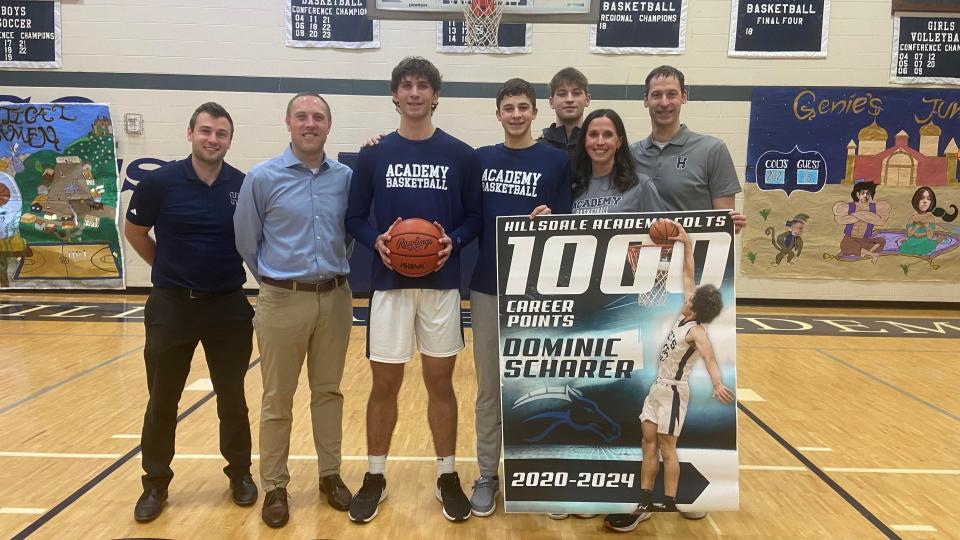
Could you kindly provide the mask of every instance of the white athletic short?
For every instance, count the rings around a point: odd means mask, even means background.
[[[679,436],[686,416],[689,397],[689,385],[685,382],[675,384],[659,378],[651,387],[644,402],[640,420],[653,422],[657,424],[657,432],[661,434]]]
[[[395,289],[374,292],[371,299],[367,341],[367,355],[370,360],[389,363],[406,363],[414,356],[414,336],[417,347],[422,354],[435,357],[453,356],[464,348],[460,309],[460,295],[457,289],[438,290],[432,289]]]

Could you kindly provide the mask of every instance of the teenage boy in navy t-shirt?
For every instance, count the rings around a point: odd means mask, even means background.
[[[496,259],[496,217],[501,216],[549,213],[571,213],[571,169],[567,153],[544,142],[536,142],[531,134],[531,127],[537,113],[535,89],[528,81],[510,78],[498,91],[496,116],[503,126],[505,143],[479,148],[476,153],[481,167],[481,184],[483,192],[483,222],[478,260],[471,279],[471,322],[474,338],[473,345],[478,388],[476,406],[477,454],[481,477],[475,481],[471,500],[472,512],[480,517],[494,514],[499,486],[498,470],[501,445],[501,423],[496,265],[491,265]]]
[[[361,149],[351,183],[346,220],[347,230],[357,241],[380,254],[373,264],[367,347],[373,381],[367,408],[368,472],[348,511],[352,522],[367,523],[376,516],[379,503],[386,498],[385,462],[398,416],[397,397],[402,383],[405,363],[413,357],[414,337],[422,358],[423,377],[428,394],[428,418],[438,458],[436,495],[442,505],[444,517],[454,522],[470,517],[470,504],[463,491],[454,466],[457,420],[457,404],[452,381],[456,355],[464,346],[460,315],[459,249],[478,235],[481,224],[481,195],[476,158],[471,147],[432,125],[432,114],[438,103],[441,79],[438,69],[423,57],[406,57],[392,70],[391,81],[392,100],[400,115],[400,129],[384,137],[377,145]],[[387,245],[391,225],[404,218],[421,218],[438,224],[444,231],[438,267],[433,273],[412,279],[392,271]],[[372,203],[374,208],[375,225],[368,223]]]

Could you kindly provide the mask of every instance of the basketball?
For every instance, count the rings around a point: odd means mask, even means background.
[[[491,15],[495,12],[495,0],[472,0],[470,3],[470,8],[474,15],[478,16]]]
[[[674,221],[667,219],[659,219],[650,227],[649,234],[652,241],[656,244],[662,246],[673,246],[673,241],[669,238],[676,237],[679,233],[679,229]]]
[[[409,277],[420,277],[436,270],[442,246],[439,241],[443,236],[440,228],[428,221],[417,218],[410,218],[397,223],[390,231],[390,241],[386,243],[390,253],[389,258],[394,269],[397,273]]]

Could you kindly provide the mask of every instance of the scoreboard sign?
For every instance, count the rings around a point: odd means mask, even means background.
[[[61,45],[60,0],[0,0],[0,68],[62,68]]]

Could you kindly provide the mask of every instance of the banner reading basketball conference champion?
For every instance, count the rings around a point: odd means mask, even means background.
[[[641,489],[642,436],[640,416],[650,387],[657,379],[659,354],[683,309],[683,244],[661,249],[652,242],[648,230],[658,218],[668,217],[683,225],[693,243],[696,285],[712,284],[719,289],[725,307],[706,328],[726,387],[736,388],[733,224],[725,211],[649,213],[498,218],[497,256],[501,363],[505,509],[509,512],[622,513],[635,510]],[[675,500],[684,511],[730,510],[739,507],[736,406],[711,399],[713,386],[701,359],[696,361],[689,376],[689,396],[678,439],[680,478]],[[653,487],[653,502],[665,501],[662,468]]]

